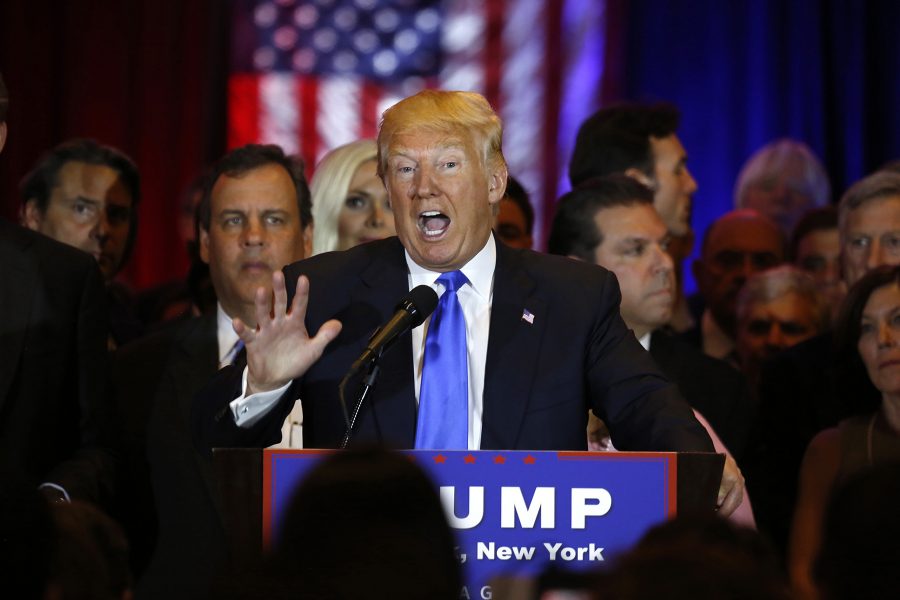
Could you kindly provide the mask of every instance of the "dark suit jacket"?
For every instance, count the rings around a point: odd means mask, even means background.
[[[747,448],[755,415],[749,388],[743,375],[727,363],[708,356],[686,341],[667,331],[657,330],[652,333],[649,352],[665,375],[674,382],[690,405],[706,418],[735,459],[740,462]]]
[[[618,310],[620,295],[615,278],[603,268],[564,258],[511,249],[498,243],[484,386],[481,447],[485,449],[586,449],[586,421],[589,406],[608,424],[615,446],[623,450],[712,450],[711,442],[671,383],[665,379],[621,319]],[[321,359],[301,378],[296,380],[275,409],[251,428],[238,428],[224,406],[241,393],[239,373],[223,373],[197,398],[194,418],[195,438],[202,449],[218,446],[267,446],[280,440],[280,427],[295,398],[303,399],[305,446],[334,447],[340,443],[345,425],[337,395],[338,382],[356,357],[360,355],[370,334],[393,314],[398,300],[408,293],[408,276],[403,247],[395,237],[345,251],[317,256],[285,268],[286,280],[293,286],[301,272],[311,279],[306,325],[314,333],[326,319],[336,318],[344,324],[340,335],[329,345]],[[360,413],[353,439],[375,441],[406,448],[414,446],[417,406],[415,398],[411,343],[408,332],[381,358],[381,374]],[[525,309],[534,315],[532,324],[523,319]],[[348,385],[349,401],[355,397],[355,387]]]
[[[113,455],[109,452],[112,416],[105,403],[106,311],[102,278],[95,261],[87,254],[0,219],[0,355],[0,469],[33,484],[50,481],[60,484],[74,497],[105,503],[112,487]]]
[[[149,564],[137,584],[136,598],[206,598],[210,583],[226,557],[226,540],[222,522],[219,496],[209,460],[195,451],[189,435],[189,416],[193,396],[216,372],[219,363],[215,313],[181,322],[122,348],[116,355],[115,377],[120,393],[120,403],[132,403],[129,424],[131,479],[125,487],[131,491],[131,530],[140,540],[144,554],[153,549]]]

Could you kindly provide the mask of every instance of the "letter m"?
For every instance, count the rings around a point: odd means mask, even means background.
[[[540,527],[545,530],[555,527],[555,490],[551,487],[537,487],[529,505],[525,501],[520,487],[501,487],[501,528],[507,529],[515,527],[516,517],[522,527],[527,529],[534,528],[538,516],[540,516]]]

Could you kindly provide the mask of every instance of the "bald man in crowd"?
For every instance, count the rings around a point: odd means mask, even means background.
[[[754,274],[782,263],[785,259],[785,240],[778,226],[770,219],[757,212],[745,209],[729,212],[714,221],[707,230],[703,239],[700,258],[694,262],[693,270],[705,307],[699,324],[684,336],[708,355],[729,362],[737,368],[739,363],[735,350],[736,320],[736,303],[738,294],[745,281]]]

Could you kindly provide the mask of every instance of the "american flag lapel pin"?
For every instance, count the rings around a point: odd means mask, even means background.
[[[534,314],[529,311],[528,309],[524,309],[523,312],[521,319],[526,322],[530,325],[533,325],[534,319]]]

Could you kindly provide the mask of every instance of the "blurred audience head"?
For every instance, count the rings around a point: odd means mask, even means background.
[[[312,196],[314,221],[316,225],[313,244],[313,254],[337,250],[345,250],[365,242],[389,237],[395,233],[393,215],[385,188],[377,173],[377,145],[375,141],[366,139],[340,146],[327,153],[317,166],[310,185]]]
[[[3,581],[3,590],[9,597],[27,600],[42,600],[49,597],[48,588],[51,578],[56,542],[56,533],[50,506],[32,482],[14,473],[3,471],[0,475],[0,570]]]
[[[785,240],[780,228],[769,218],[753,210],[743,209],[727,213],[712,223],[705,233],[702,243],[700,257],[692,266],[699,290],[714,321],[727,334],[733,338],[736,333],[736,306],[738,293],[746,280],[755,274],[783,263],[785,259]]]
[[[894,597],[900,587],[900,543],[900,510],[900,462],[891,462],[875,466],[851,477],[837,486],[829,501],[824,520],[821,549],[814,566],[814,578],[824,600],[873,600]]]
[[[354,599],[359,598],[457,599],[462,585],[453,536],[434,485],[410,457],[378,448],[362,448],[331,454],[315,467],[297,489],[286,513],[271,557],[270,570],[304,598]]]
[[[509,175],[505,193],[500,202],[499,209],[494,221],[494,230],[498,238],[507,245],[515,248],[526,249],[532,248],[533,242],[534,211],[528,194],[519,181]]]
[[[309,190],[304,177],[302,163],[285,155],[279,146],[250,144],[231,151],[216,163],[207,181],[199,208],[200,225],[199,238],[200,257],[209,267],[213,287],[225,313],[232,318],[238,317],[252,327],[256,322],[254,301],[257,288],[271,289],[272,272],[307,256],[311,251],[313,229]]]
[[[846,291],[846,286],[841,276],[840,243],[837,209],[833,205],[814,209],[805,214],[796,225],[791,237],[789,253],[789,260],[797,267],[810,274],[813,278],[819,291],[828,303],[835,318]]]
[[[742,167],[735,184],[734,197],[734,208],[749,208],[766,215],[778,223],[786,235],[790,234],[799,218],[810,209],[827,205],[830,200],[830,185],[827,173],[819,160],[808,146],[801,142],[785,138],[774,141],[766,145],[753,154]]]
[[[647,600],[663,598],[678,600],[717,600],[725,597],[734,600],[788,600],[790,595],[774,549],[755,531],[737,526],[725,519],[711,516],[680,516],[650,530],[638,545],[617,560],[601,579],[596,596],[599,600]]]
[[[74,501],[70,503],[56,503],[51,507],[57,534],[57,544],[50,589],[57,588],[62,598],[77,600],[130,600],[132,596],[132,579],[128,561],[128,545],[123,531],[112,519],[90,504]]]
[[[673,261],[666,251],[670,233],[654,208],[652,191],[634,179],[624,175],[611,175],[590,180],[562,197],[558,204],[550,235],[548,251],[601,265],[615,273],[622,294],[620,310],[625,323],[640,338],[668,322],[672,313],[675,289]]]
[[[737,301],[737,328],[736,347],[742,369],[751,380],[755,379],[763,362],[778,353],[827,330],[830,319],[830,309],[809,274],[788,264],[755,274],[747,280],[740,292]]]
[[[655,208],[671,233],[680,236],[690,233],[691,199],[698,187],[686,165],[687,155],[676,133],[680,118],[679,110],[671,104],[626,104],[602,109],[584,121],[579,130],[569,167],[570,182],[574,188],[591,178],[620,172],[633,177],[653,190]]]
[[[900,173],[880,171],[866,177],[855,183],[845,192],[838,207],[843,277],[848,287],[853,285],[868,271],[880,265],[900,265]]]
[[[130,158],[117,149],[86,139],[66,141],[44,155],[21,182],[21,220],[24,225],[47,236],[91,254],[95,257],[105,278],[111,280],[127,260],[133,247],[138,225],[138,204],[140,200],[140,180],[137,168]]]

